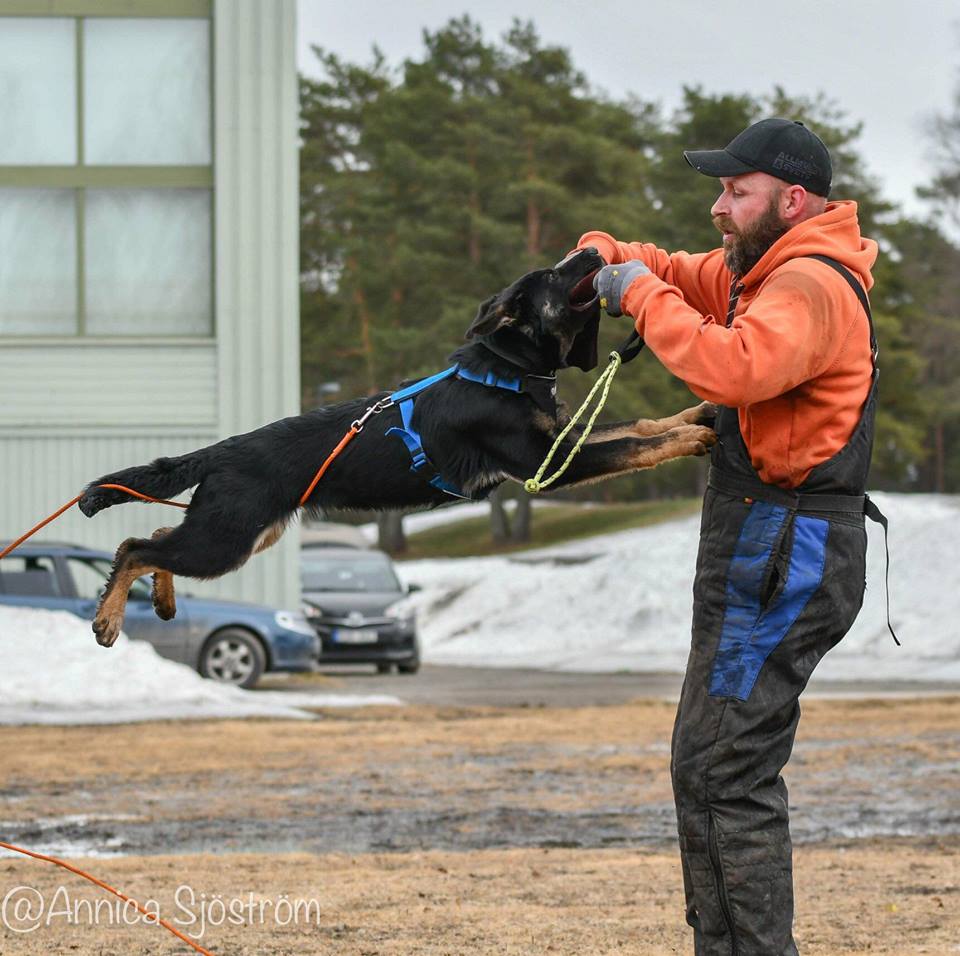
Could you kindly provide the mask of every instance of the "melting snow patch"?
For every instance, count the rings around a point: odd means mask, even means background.
[[[687,659],[692,611],[692,584],[698,544],[699,516],[583,540],[519,556],[409,562],[400,566],[404,578],[424,588],[408,600],[420,611],[424,658],[431,663],[483,666],[540,667],[576,671],[683,671]],[[896,647],[887,630],[884,590],[885,556],[882,529],[868,521],[868,586],[864,606],[853,629],[817,669],[818,680],[960,680],[960,589],[956,585],[956,570],[960,565],[960,499],[954,496],[877,494],[873,497],[890,521],[891,611],[903,648]]]
[[[0,606],[0,724],[90,724],[165,719],[224,717],[262,717],[307,718],[313,716],[301,708],[401,703],[395,697],[248,691],[207,680],[188,667],[160,657],[149,644],[122,636],[111,649],[98,646],[88,624],[68,612]]]

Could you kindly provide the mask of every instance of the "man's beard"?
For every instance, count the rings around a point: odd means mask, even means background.
[[[737,231],[731,220],[719,216],[714,220],[716,227],[723,232],[732,234],[732,238],[724,244],[724,260],[731,273],[738,277],[742,277],[753,268],[775,241],[787,232],[789,227],[784,224],[779,214],[778,197],[774,195],[768,207],[753,224],[741,231]]]

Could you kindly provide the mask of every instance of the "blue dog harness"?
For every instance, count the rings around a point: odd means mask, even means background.
[[[444,480],[424,451],[420,434],[413,426],[412,421],[416,399],[420,394],[440,381],[453,377],[521,394],[523,390],[523,379],[499,376],[492,372],[481,374],[470,371],[457,364],[417,382],[390,395],[388,401],[399,406],[403,427],[391,427],[385,434],[397,434],[407,447],[412,459],[411,470],[438,490],[457,498],[471,500],[471,496],[464,493]],[[551,376],[536,376],[547,379]]]

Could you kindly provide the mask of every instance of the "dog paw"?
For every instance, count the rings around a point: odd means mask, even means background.
[[[718,441],[717,436],[711,427],[699,425],[686,425],[673,429],[667,433],[670,439],[679,443],[681,447],[681,454],[686,455],[702,456],[707,454],[709,449]]]
[[[715,423],[717,412],[717,407],[713,402],[705,401],[699,405],[689,410],[692,414],[691,423],[695,425],[712,427]]]
[[[690,426],[694,429],[694,440],[704,446],[704,455],[708,449],[716,444],[718,440],[718,436],[711,426],[699,425]]]
[[[109,619],[96,618],[92,624],[92,629],[95,635],[98,644],[105,647],[110,647],[114,645],[120,633],[120,622]]]
[[[172,620],[176,614],[176,598],[172,574],[168,572],[155,572],[152,576],[152,585],[151,594],[153,607],[158,618],[162,620]],[[152,539],[157,539],[170,531],[170,529],[159,529],[153,534]]]
[[[156,585],[154,586],[153,603],[154,610],[158,618],[165,621],[174,619],[176,615],[176,605],[175,598],[166,595],[158,596],[156,592]]]

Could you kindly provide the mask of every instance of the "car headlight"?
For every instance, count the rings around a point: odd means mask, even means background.
[[[274,618],[275,622],[281,627],[294,632],[314,636],[316,632],[307,619],[302,613],[288,610],[280,610],[275,613]]]
[[[414,609],[404,598],[388,606],[384,611],[385,616],[394,620],[401,624],[408,625],[413,622],[416,613]]]

